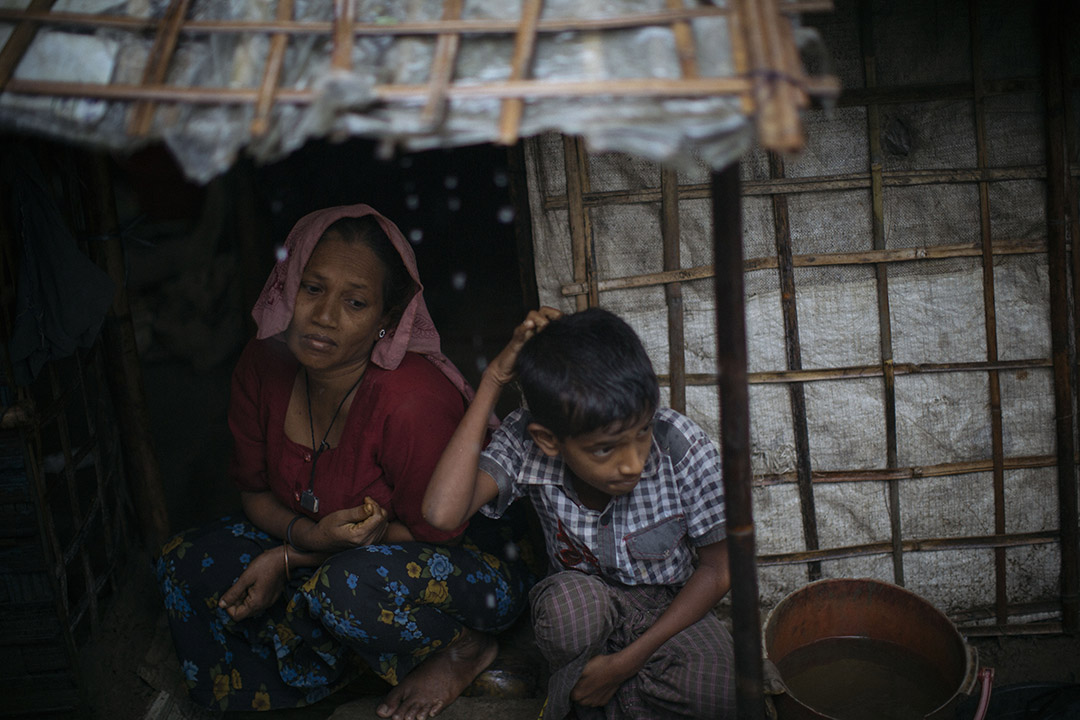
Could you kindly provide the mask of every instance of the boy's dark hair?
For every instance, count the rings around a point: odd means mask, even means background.
[[[655,411],[659,402],[659,385],[650,361],[638,336],[626,322],[611,312],[598,308],[592,308],[556,319],[524,344],[516,362],[517,377],[533,420],[548,429],[560,440],[602,429],[620,430]]]

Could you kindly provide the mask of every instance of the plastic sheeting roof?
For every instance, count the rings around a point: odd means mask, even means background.
[[[312,138],[358,136],[382,139],[387,149],[416,150],[515,140],[552,131],[583,136],[593,150],[617,150],[676,166],[698,161],[719,169],[739,157],[756,139],[770,149],[796,150],[803,142],[797,112],[811,97],[836,95],[835,80],[806,76],[796,46],[811,36],[798,22],[798,11],[830,9],[830,3],[742,0],[704,4],[690,0],[525,0],[519,4],[498,0],[335,0],[0,0],[0,127],[118,151],[131,150],[157,140],[167,144],[189,177],[203,183],[228,169],[241,151],[263,161],[280,158]]]

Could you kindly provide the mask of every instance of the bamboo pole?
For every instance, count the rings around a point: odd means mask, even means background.
[[[888,265],[879,263],[874,265],[876,280],[880,352],[883,372],[883,393],[887,468],[897,467],[895,375],[894,369],[888,284]],[[880,251],[886,248],[884,225],[882,162],[883,156],[880,133],[880,111],[876,103],[867,107],[868,138],[870,162],[873,249]],[[890,521],[894,583],[904,586],[904,572],[899,487],[896,482],[890,481],[888,491],[888,510]],[[876,86],[876,51],[873,39],[874,28],[869,0],[861,0],[859,7],[859,37],[864,66],[865,86],[872,87]]]
[[[283,33],[276,33],[271,37],[270,46],[261,84],[258,90],[255,106],[255,114],[250,130],[253,137],[262,137],[269,129],[269,119],[274,104],[275,92],[280,78],[289,36]],[[293,12],[293,0],[278,0],[276,15],[280,21],[291,19]]]
[[[686,412],[686,377],[684,309],[682,287],[680,283],[668,283],[664,286],[667,311],[668,335],[668,359],[669,363],[668,384],[670,388],[670,407],[682,413]],[[660,209],[664,267],[667,272],[681,268],[678,174],[674,169],[662,169],[660,178],[661,188],[661,200]]]
[[[107,270],[116,284],[116,293],[104,327],[104,341],[108,354],[108,368],[129,479],[145,545],[152,552],[156,552],[169,536],[169,523],[160,473],[150,427],[141,370],[125,284],[125,269],[108,164],[105,156],[88,154],[82,158],[87,198],[84,209],[88,231],[102,239],[92,245],[96,262]]]
[[[983,249],[978,243],[958,245],[949,245],[864,251],[851,253],[829,253],[810,255],[796,255],[792,257],[793,267],[821,267],[847,265],[861,265],[903,262],[916,262],[982,256]],[[708,265],[669,271],[601,280],[598,287],[602,291],[653,286],[673,282],[682,282],[712,278],[714,274],[714,266]],[[1010,255],[1041,254],[1046,251],[1046,242],[1038,240],[996,240],[991,248],[994,257]],[[744,270],[748,272],[778,268],[778,262],[775,256],[749,258],[744,261]],[[561,286],[560,291],[563,296],[584,294],[588,289],[581,283],[571,283]]]
[[[446,111],[446,91],[452,81],[457,54],[460,46],[461,36],[455,33],[445,33],[438,36],[429,75],[430,94],[421,114],[421,124],[426,127],[438,127],[444,122]],[[462,18],[463,0],[446,0],[443,7],[443,20],[454,20]]]
[[[1067,166],[1064,117],[1065,109],[1062,69],[1065,62],[1061,3],[1050,3],[1042,7],[1043,68],[1045,87],[1048,180],[1047,197],[1048,254],[1051,306],[1051,335],[1054,363],[1058,470],[1059,518],[1061,549],[1061,591],[1063,624],[1067,632],[1080,631],[1080,533],[1077,504],[1078,496],[1074,446],[1072,366],[1069,349],[1067,285],[1065,185],[1067,181]]]
[[[752,475],[750,462],[748,390],[746,380],[746,338],[742,260],[741,198],[739,190],[739,165],[735,163],[713,174],[712,214],[714,265],[722,270],[715,281],[717,364],[719,386],[721,453],[726,506],[728,549],[730,566],[736,689],[736,715],[741,720],[763,720],[765,716],[763,689],[763,672],[754,526],[752,508]]]
[[[787,198],[783,195],[773,195],[772,202],[774,229],[774,244],[776,251],[784,332],[786,362],[788,371],[802,371],[802,366],[792,245]],[[815,500],[811,479],[812,475],[807,414],[804,384],[793,383],[788,386],[789,404],[792,416],[796,461],[796,471],[805,546],[807,550],[817,550],[819,546]],[[782,177],[785,173],[784,161],[776,152],[769,152],[769,177]],[[821,567],[819,563],[809,563],[807,567],[808,579],[814,581],[821,578]]]
[[[992,364],[998,360],[996,311],[990,199],[988,182],[982,181],[978,184],[982,257],[983,303],[987,362]],[[994,462],[992,477],[995,533],[1002,534],[1006,528],[1006,516],[1003,461],[1004,456],[1000,380],[998,371],[991,369],[987,375],[988,385],[992,455]],[[982,55],[979,9],[977,0],[969,0],[969,32],[971,40],[972,94],[974,112],[977,168],[983,169],[989,166],[985,129],[985,106],[983,88]],[[1001,625],[1008,622],[1008,603],[1006,553],[1003,547],[995,550],[995,605],[997,609],[996,621]]]
[[[143,74],[141,85],[146,86],[158,85],[164,82],[173,53],[176,47],[181,27],[187,14],[190,0],[171,0],[163,19],[158,25],[154,43]],[[151,99],[139,101],[132,110],[129,120],[128,129],[129,135],[144,136],[149,133],[156,105]]]
[[[333,47],[331,55],[331,67],[337,70],[348,71],[352,69],[352,56],[355,21],[355,0],[335,0],[332,28]]]
[[[593,247],[591,227],[588,214],[581,201],[582,195],[588,191],[587,156],[581,139],[563,135],[563,154],[572,248],[574,273],[574,280],[584,285],[586,292],[576,297],[576,310],[599,306],[595,253]]]
[[[520,80],[525,78],[529,75],[534,52],[537,34],[537,26],[543,6],[543,0],[524,0],[522,8],[520,24],[516,34],[514,51],[511,64],[510,80]],[[499,143],[510,146],[517,142],[519,129],[525,104],[521,98],[511,98],[502,101],[499,125]]]
[[[532,151],[535,157],[539,157],[538,142],[536,138],[529,138],[514,145],[507,149],[507,159],[510,196],[514,210],[514,235],[517,252],[518,268],[524,305],[528,309],[539,307],[539,291],[537,286],[531,211],[528,189],[528,176],[525,147],[525,142],[534,144]]]

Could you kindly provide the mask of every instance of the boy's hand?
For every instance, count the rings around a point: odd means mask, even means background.
[[[547,326],[549,322],[562,316],[561,312],[554,308],[545,306],[536,310],[530,311],[524,321],[516,327],[509,343],[489,365],[484,374],[501,387],[510,382],[514,376],[514,365],[517,357],[523,345],[533,336]]]
[[[628,663],[625,654],[616,653],[595,656],[587,662],[570,696],[573,701],[584,706],[601,707],[608,703],[623,683],[638,673],[641,668]]]

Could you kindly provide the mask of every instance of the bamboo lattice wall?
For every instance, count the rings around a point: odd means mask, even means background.
[[[119,430],[107,380],[106,355],[101,339],[69,356],[47,362],[29,385],[17,385],[6,340],[11,337],[18,274],[25,244],[42,241],[26,238],[8,206],[0,214],[0,274],[3,290],[0,329],[5,340],[0,357],[0,405],[5,411],[0,429],[0,654],[5,670],[0,676],[0,716],[25,717],[31,713],[59,717],[87,711],[85,688],[80,679],[80,650],[98,631],[107,600],[116,594],[123,566],[138,535],[126,477]],[[0,182],[5,197],[11,196],[11,186]],[[70,168],[59,175],[74,180]],[[79,193],[75,182],[66,191]]]
[[[1002,3],[909,3],[903,8],[851,2],[810,21],[821,29],[845,89],[836,108],[806,112],[807,151],[792,158],[758,150],[742,163],[742,200],[756,520],[763,601],[768,604],[817,577],[872,576],[906,585],[949,612],[968,633],[1041,633],[1077,628],[1077,536],[1074,409],[1076,256],[1068,250],[1066,232],[1077,232],[1076,43],[1052,49],[1064,16],[1041,21],[1033,9]],[[527,147],[540,301],[569,309],[600,305],[624,314],[643,337],[674,406],[718,434],[714,361],[707,169],[677,171],[610,153],[591,153],[575,138],[543,137]]]

